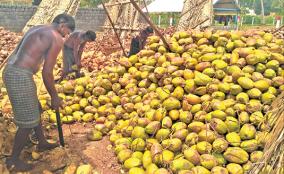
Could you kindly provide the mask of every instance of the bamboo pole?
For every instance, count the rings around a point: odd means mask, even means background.
[[[273,35],[274,34],[279,31],[283,28],[284,28],[284,25],[282,26],[277,29],[273,31]]]
[[[8,56],[2,63],[0,66],[0,71],[2,71],[2,69],[7,62],[8,58]]]
[[[7,57],[2,63],[0,66],[0,73],[2,74],[4,66],[5,66],[8,60],[8,59],[13,53],[17,47],[7,56]],[[8,97],[7,97],[3,99],[1,103],[1,109],[3,109],[7,103],[9,99]],[[4,95],[3,96],[4,98]]]
[[[9,57],[13,54],[16,49],[17,49],[18,45],[17,45],[6,58],[2,63],[0,66],[0,71],[2,74],[3,69],[7,62]],[[23,41],[21,40],[19,44]]]
[[[142,29],[140,28],[135,28],[127,27],[123,27],[115,26],[115,29],[121,30],[125,30],[138,31]],[[102,26],[101,28],[111,29],[114,27],[108,26]]]
[[[151,21],[148,17],[147,19],[147,17],[139,7],[135,1],[134,0],[130,0],[133,5],[136,9],[142,16],[146,21],[155,31],[162,40],[164,44],[168,49],[169,47],[169,45],[161,33],[157,28]]]
[[[150,20],[150,17],[147,5],[145,0],[143,0],[147,14]]]
[[[110,7],[114,6],[128,4],[132,2],[128,1],[123,1],[121,2],[111,3],[105,4],[106,7]],[[135,1],[138,2],[138,0]]]
[[[186,11],[181,13],[180,16],[180,18],[184,16],[186,14],[192,10],[193,10],[198,7],[202,4],[206,2],[207,2],[207,0],[203,0],[205,1],[202,1],[197,4],[192,8]],[[184,3],[186,3],[185,1]]]
[[[127,56],[127,55],[125,51],[119,36],[117,32],[110,16],[104,3],[103,0],[101,1],[104,9],[110,22],[110,24],[111,24],[117,38],[122,49],[124,56],[128,57]]]
[[[191,29],[194,29],[198,27],[198,26],[203,24],[204,23],[210,19],[208,18],[206,18],[206,19],[202,21],[196,25]]]

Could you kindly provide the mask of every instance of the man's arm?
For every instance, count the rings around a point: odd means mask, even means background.
[[[79,57],[78,59],[78,54],[80,46],[79,42],[75,42],[75,44],[73,48],[73,53],[74,57],[75,65],[78,65]]]
[[[73,50],[74,59],[75,63],[80,70],[81,67],[81,57],[86,43],[82,43],[82,44],[77,43],[77,44]]]
[[[51,102],[52,106],[54,109],[60,106],[60,100],[57,93],[55,86],[54,78],[53,73],[53,69],[56,63],[56,60],[59,53],[61,49],[62,45],[62,41],[57,40],[59,39],[55,39],[51,41],[51,45],[46,56],[46,58],[43,67],[42,73],[43,81],[47,90],[51,97]]]
[[[84,44],[81,44],[78,51],[78,55],[77,60],[79,62],[76,62],[78,66],[78,68],[81,68],[81,58],[84,48],[86,44],[87,43],[82,43]]]

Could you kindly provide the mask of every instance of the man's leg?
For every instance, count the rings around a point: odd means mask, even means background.
[[[28,164],[19,159],[20,154],[23,149],[28,141],[28,136],[31,130],[31,128],[18,128],[17,132],[16,133],[13,148],[11,157],[6,161],[7,167],[10,168],[14,166],[14,168],[18,171],[27,171],[32,169],[32,165],[30,164]]]
[[[58,144],[56,144],[48,143],[45,137],[44,138],[44,134],[42,129],[42,125],[41,123],[36,127],[34,128],[35,132],[36,135],[39,143],[38,146],[38,151],[42,152],[43,151],[50,150],[54,148],[58,147]]]

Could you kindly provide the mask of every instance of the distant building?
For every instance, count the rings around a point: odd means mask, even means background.
[[[228,29],[230,28],[233,29],[237,29],[238,25],[239,17],[241,10],[238,4],[238,1],[234,0],[215,0],[213,1],[214,19],[216,22],[217,20],[219,24],[224,24],[224,27]],[[231,28],[232,27],[234,28]]]
[[[241,11],[239,6],[236,0],[214,0],[213,3],[214,16],[215,15],[238,15],[240,12]]]

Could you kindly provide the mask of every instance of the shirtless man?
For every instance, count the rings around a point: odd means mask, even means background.
[[[33,168],[32,164],[28,164],[19,159],[20,154],[28,140],[28,136],[32,129],[34,130],[39,142],[38,147],[38,151],[43,151],[52,149],[58,146],[57,144],[51,144],[47,142],[44,136],[40,120],[41,111],[41,107],[37,97],[36,83],[33,80],[33,76],[40,68],[43,62],[42,78],[45,86],[51,97],[51,105],[53,109],[60,107],[62,102],[58,96],[54,83],[53,70],[58,55],[63,45],[63,37],[72,32],[75,28],[75,22],[72,16],[64,14],[59,14],[53,21],[51,25],[44,25],[33,27],[25,34],[15,50],[9,58],[6,66],[3,72],[3,80],[5,85],[12,105],[14,116],[14,121],[18,128],[16,134],[11,157],[6,160],[7,167],[11,170],[20,171],[27,171]]]
[[[70,73],[75,72],[76,74],[76,78],[80,77],[80,70],[82,66],[81,63],[81,57],[86,43],[89,42],[95,41],[96,37],[96,33],[92,31],[88,30],[90,31],[83,32],[77,31],[72,33],[64,43],[63,54],[63,70],[61,79],[59,81],[61,80]]]

